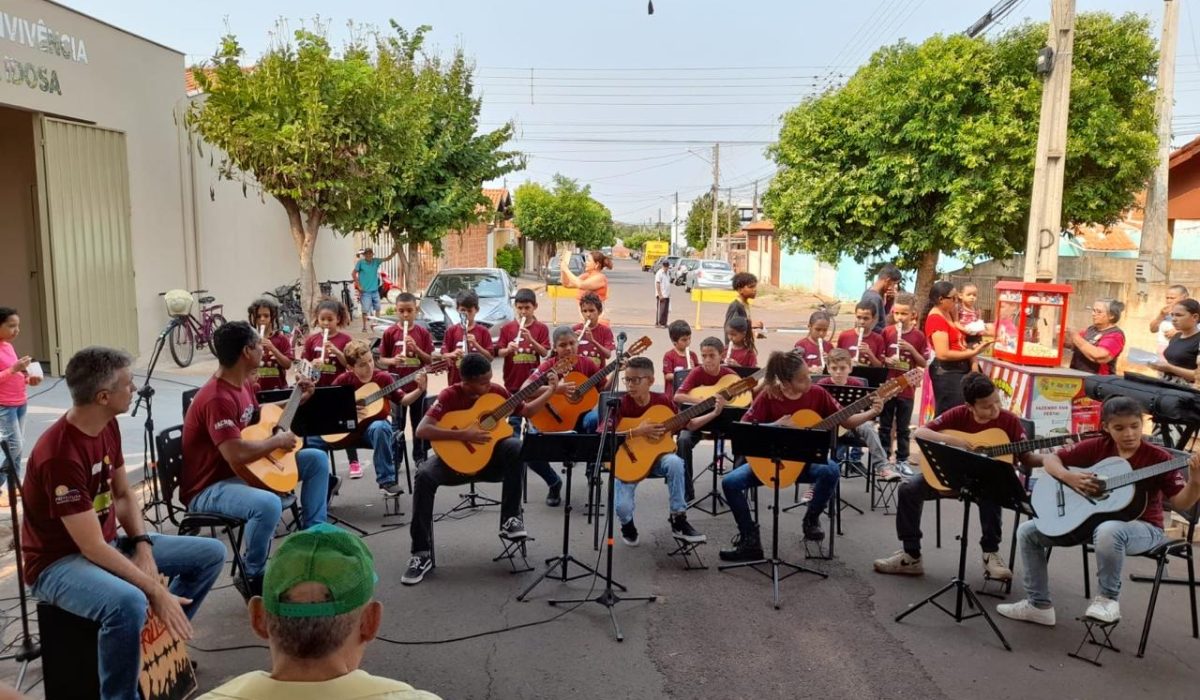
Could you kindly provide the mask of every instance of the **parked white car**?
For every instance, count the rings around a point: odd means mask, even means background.
[[[684,285],[687,292],[695,288],[705,288],[730,289],[734,271],[728,262],[720,260],[700,260],[698,265],[687,272]]]

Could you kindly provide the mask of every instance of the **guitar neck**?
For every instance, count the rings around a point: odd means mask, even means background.
[[[548,379],[549,373],[543,373],[516,392],[502,404],[493,411],[492,416],[496,421],[504,420],[508,417],[515,411],[517,406],[527,401],[543,387]]]
[[[1150,479],[1187,467],[1191,455],[1179,457],[1150,467],[1134,470],[1120,476],[1109,478],[1105,484],[1105,489],[1110,491],[1118,488]]]
[[[712,410],[715,405],[715,395],[695,404],[677,414],[663,423],[667,431],[671,433],[677,432],[683,428],[692,420],[697,417],[705,414]]]
[[[576,398],[580,397],[591,389],[596,387],[601,382],[610,375],[618,368],[621,358],[619,357],[606,365],[598,372],[590,377],[577,387],[575,391]]]
[[[841,425],[848,418],[860,412],[870,405],[874,392],[871,393],[849,404],[838,411],[823,419],[812,428],[816,430],[829,430]]]
[[[981,450],[982,454],[989,457],[994,457],[1012,454],[1019,454],[1062,445],[1069,441],[1078,441],[1086,437],[1088,433],[1078,433],[1067,435],[1031,439],[986,447]]]
[[[280,430],[289,432],[291,423],[294,419],[300,405],[302,394],[303,392],[301,387],[298,385],[294,387],[277,424]]]
[[[387,396],[405,386],[416,381],[419,378],[429,373],[431,367],[427,366],[419,369],[417,371],[396,380],[390,384],[371,394],[363,400],[363,405],[369,405]]]

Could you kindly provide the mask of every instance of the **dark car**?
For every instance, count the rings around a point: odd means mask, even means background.
[[[517,286],[504,270],[497,268],[458,268],[442,270],[434,277],[418,302],[417,320],[425,322],[436,343],[440,345],[448,323],[461,323],[454,301],[459,292],[472,289],[478,296],[481,305],[475,321],[488,329],[494,343],[498,340],[501,325],[515,318],[512,302]]]
[[[560,259],[558,255],[554,255],[547,263],[542,272],[543,281],[549,284],[558,284],[560,279]],[[576,253],[572,253],[568,261],[568,269],[576,275],[582,275],[586,265],[585,258],[582,254]]]

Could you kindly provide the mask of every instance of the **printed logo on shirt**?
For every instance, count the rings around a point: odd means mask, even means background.
[[[221,419],[214,424],[213,429],[214,431],[218,431],[226,429],[233,429],[237,427],[232,420],[228,419]]]
[[[240,419],[240,421],[243,426],[249,425],[253,417],[254,409],[253,405],[249,405],[244,409]]]
[[[54,491],[56,504],[60,505],[79,502],[82,500],[82,494],[77,490],[64,485],[58,485]]]
[[[513,355],[513,362],[516,364],[540,364],[538,356],[531,353],[521,353],[519,352]]]
[[[405,367],[418,367],[421,365],[421,361],[419,357],[411,356],[402,356],[399,365]]]
[[[257,369],[257,375],[259,378],[270,377],[280,377],[280,371],[278,367],[268,367],[264,366]]]

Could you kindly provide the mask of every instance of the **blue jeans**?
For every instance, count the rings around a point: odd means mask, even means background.
[[[97,642],[100,687],[102,700],[139,700],[138,679],[141,671],[140,638],[147,615],[148,602],[144,593],[132,584],[90,562],[81,554],[72,554],[53,563],[40,574],[31,588],[32,595],[39,600],[81,617],[96,621],[100,626]],[[160,573],[171,579],[170,592],[193,601],[182,608],[189,618],[193,617],[220,573],[225,559],[225,545],[212,538],[160,535],[152,533],[154,558]]]
[[[23,476],[22,463],[25,420],[27,409],[27,404],[14,407],[0,406],[0,440],[8,445],[12,460],[18,476]],[[5,485],[6,477],[0,472],[0,486]],[[4,458],[2,452],[0,452],[0,459]]]
[[[747,463],[743,463],[722,479],[722,488],[727,502],[734,516],[741,534],[746,535],[753,532],[756,526],[751,515],[746,493],[747,489],[763,485]],[[805,518],[817,518],[827,506],[835,491],[840,474],[837,464],[831,461],[823,464],[809,463],[798,478],[798,482],[814,484],[813,497],[808,506]]]
[[[282,501],[278,494],[250,486],[237,476],[210,485],[194,497],[188,508],[193,511],[216,513],[243,519],[246,523],[244,536],[245,550],[243,556],[245,568],[244,575],[249,578],[261,576],[265,567],[274,533],[282,512]],[[326,521],[330,472],[328,460],[324,452],[314,449],[302,449],[297,454],[298,470],[302,484],[300,496],[303,529]]]
[[[548,486],[553,487],[561,484],[561,479],[547,461],[526,461],[527,468],[535,473],[543,479]],[[522,426],[523,418],[520,416],[509,416],[509,422],[513,429],[515,435],[519,440],[522,434],[521,430]],[[531,433],[538,433],[539,431],[530,423],[527,430]]]
[[[378,485],[382,486],[397,483],[397,476],[392,446],[393,434],[393,429],[390,423],[386,420],[373,420],[357,444],[364,446],[369,446],[373,448],[373,465]],[[306,447],[322,450],[328,449],[328,444],[321,436],[310,436],[305,441]]]
[[[361,300],[362,312],[364,317],[373,312],[378,312],[381,305],[381,298],[379,290],[378,289],[371,291],[361,291]]]
[[[597,432],[599,421],[599,414],[600,406],[598,406],[582,416],[581,421],[581,432],[590,434]]]
[[[1165,535],[1161,529],[1144,521],[1136,520],[1130,522],[1108,521],[1097,527],[1093,536],[1097,566],[1097,576],[1100,595],[1116,601],[1119,597],[1121,582],[1121,572],[1126,554],[1135,555],[1148,551],[1165,540]],[[1036,521],[1027,521],[1020,526],[1017,537],[1024,571],[1024,585],[1027,597],[1031,603],[1043,608],[1052,606],[1049,588],[1047,557],[1052,544],[1036,527]]]
[[[669,510],[671,515],[686,512],[687,508],[684,492],[686,479],[683,459],[676,454],[672,453],[661,457],[656,461],[647,477],[665,477],[669,496]],[[623,525],[632,522],[635,508],[635,493],[638,483],[628,483],[619,480],[615,480],[614,506],[618,519]]]

